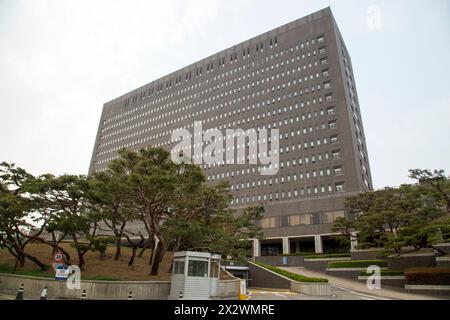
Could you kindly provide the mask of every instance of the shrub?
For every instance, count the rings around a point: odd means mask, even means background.
[[[366,268],[372,265],[375,265],[381,267],[387,267],[387,262],[384,260],[355,260],[351,261],[343,261],[329,262],[327,266],[327,268],[333,269],[334,268]]]
[[[413,268],[405,270],[405,274],[406,284],[415,285],[450,285],[450,268]]]
[[[338,253],[336,254],[323,254],[311,255],[305,256],[305,259],[318,259],[335,258],[344,258],[351,257],[351,254],[349,253]]]
[[[403,276],[404,274],[404,272],[403,271],[393,270],[381,270],[381,276]],[[368,273],[365,271],[361,271],[360,274],[360,276],[370,276],[373,274]]]
[[[299,282],[313,282],[328,283],[328,279],[322,278],[316,278],[308,277],[280,269],[260,262],[256,262],[255,264],[259,265],[259,266],[269,270],[286,277],[292,280]]]

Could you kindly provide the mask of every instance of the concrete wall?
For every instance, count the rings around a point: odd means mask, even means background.
[[[450,253],[450,243],[441,243],[443,244],[438,244],[434,246],[437,248],[438,248],[444,252],[448,253],[449,255]]]
[[[140,299],[144,300],[157,299],[167,299],[170,291],[170,281],[81,281],[81,289],[77,290],[72,290],[68,289],[65,282],[56,280],[49,278],[42,278],[4,274],[0,274],[0,293],[6,294],[15,295],[21,284],[24,284],[24,298],[34,299],[39,298],[44,287],[47,286],[48,290],[48,299],[80,299],[83,290],[86,290],[86,299],[127,299],[129,291],[133,291],[133,299]]]
[[[270,271],[250,262],[248,263],[249,271],[249,287],[258,288],[267,288],[280,289],[291,290],[291,280],[290,280]]]
[[[258,256],[260,257],[255,257],[255,262],[260,262],[274,266],[280,267],[281,266],[287,267],[304,266],[304,256],[285,256],[287,259],[287,264],[283,264],[283,256]]]
[[[440,296],[450,296],[450,286],[446,285],[405,285],[405,288],[407,292],[420,294],[426,294]]]
[[[226,299],[235,298],[237,299],[239,295],[240,285],[240,279],[236,278],[232,280],[220,280],[219,283],[219,287],[217,295],[217,298],[224,298]]]
[[[450,256],[445,256],[441,257],[436,257],[436,262],[438,267],[450,267]]]
[[[404,289],[405,283],[405,277],[403,276],[381,276],[381,283],[382,289],[384,286],[391,287],[399,287],[403,289]],[[362,281],[367,282],[368,276],[360,276],[359,275],[358,280]]]
[[[292,281],[291,284],[291,291],[303,294],[317,296],[330,296],[332,295],[331,291],[331,287],[329,283],[303,283]]]
[[[326,258],[324,259],[305,259],[304,261],[304,265],[306,269],[322,271],[326,271],[328,262],[350,260],[350,258]]]
[[[436,267],[436,258],[434,253],[420,253],[418,254],[410,255],[406,255],[398,257],[387,257],[388,268],[391,270],[404,270],[409,268],[418,267]]]
[[[361,271],[365,271],[367,269],[365,268],[334,268],[332,269],[326,269],[326,273],[332,276],[342,277],[346,278],[357,279]]]
[[[376,260],[381,259],[376,256],[381,252],[381,251],[377,249],[370,249],[366,250],[353,250],[351,253],[351,259],[354,260]]]
[[[249,286],[258,288],[283,289],[288,290],[299,293],[316,296],[331,296],[331,287],[329,283],[311,283],[297,282],[271,271],[249,262],[250,276],[251,280]]]

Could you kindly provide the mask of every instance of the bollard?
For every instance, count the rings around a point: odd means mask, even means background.
[[[133,298],[132,291],[130,291],[128,295],[128,300],[132,300]]]
[[[17,295],[15,299],[16,300],[24,300],[24,284],[21,284],[17,293]]]
[[[40,299],[41,300],[47,300],[47,293],[48,289],[47,291],[47,286],[45,286],[41,294]]]
[[[81,300],[86,300],[86,290],[83,289],[81,297]]]

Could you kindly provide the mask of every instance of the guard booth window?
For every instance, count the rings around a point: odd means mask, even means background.
[[[184,274],[184,272],[185,262],[183,261],[175,261],[174,264],[174,269],[173,273],[176,274]]]
[[[189,260],[188,269],[188,276],[193,277],[207,277],[208,275],[208,262],[206,261]]]

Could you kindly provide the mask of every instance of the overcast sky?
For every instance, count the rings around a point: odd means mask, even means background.
[[[87,174],[88,167],[103,103],[178,69],[233,45],[330,5],[340,28],[352,58],[375,188],[399,185],[407,181],[407,171],[411,168],[441,168],[450,173],[450,0],[369,1],[355,0],[322,1],[318,0],[266,0],[118,1],[0,0],[0,161],[14,162],[34,174],[51,173]],[[379,8],[380,24],[366,24],[373,14]]]

